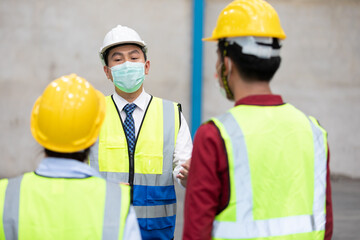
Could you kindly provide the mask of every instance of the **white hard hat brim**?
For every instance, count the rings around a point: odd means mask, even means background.
[[[107,51],[108,49],[118,45],[120,45],[133,44],[138,45],[143,48],[143,47],[147,47],[146,46],[144,42],[136,41],[119,41],[121,42],[116,42],[112,44],[108,45],[105,47],[100,49],[100,52],[99,52],[101,55]]]

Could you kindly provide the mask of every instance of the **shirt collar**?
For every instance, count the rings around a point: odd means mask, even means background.
[[[239,100],[235,103],[235,106],[242,105],[249,105],[268,106],[275,106],[284,104],[284,103],[281,96],[279,95],[266,94],[264,95],[253,95],[247,96]]]
[[[94,169],[85,163],[72,159],[59,158],[49,157],[44,158],[35,171],[36,174],[46,177],[61,178],[85,178],[94,176],[97,177],[101,177],[99,173]]]
[[[140,95],[133,101],[139,109],[145,112],[146,109],[151,97],[150,94],[146,93],[144,89],[143,89]],[[119,111],[122,111],[125,105],[129,103],[128,101],[123,98],[115,92],[113,95],[113,98],[117,107],[118,107]]]

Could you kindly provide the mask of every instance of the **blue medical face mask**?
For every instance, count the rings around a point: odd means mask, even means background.
[[[132,93],[138,90],[142,84],[144,80],[145,76],[145,63],[139,62],[133,62],[125,61],[127,62],[112,67],[110,68],[115,86],[124,92],[131,93]]]

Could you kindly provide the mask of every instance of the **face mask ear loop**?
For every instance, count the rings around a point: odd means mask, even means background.
[[[232,92],[229,87],[228,82],[228,76],[225,76],[224,71],[225,73],[225,65],[223,61],[221,69],[221,77],[224,88],[229,99],[234,99],[234,96]],[[224,62],[224,58],[227,54],[227,50],[226,49],[228,45],[228,42],[225,42],[225,48],[223,52],[223,60]],[[229,69],[230,71],[230,68]],[[228,74],[229,76],[229,73]]]
[[[108,69],[108,71],[112,72],[111,71],[111,68],[107,65],[104,66]],[[111,78],[108,78],[108,80],[112,81]]]

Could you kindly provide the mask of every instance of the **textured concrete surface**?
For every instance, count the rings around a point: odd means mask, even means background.
[[[131,1],[123,0],[65,1],[25,0],[1,0],[0,5],[0,51],[3,56],[0,60],[0,140],[0,178],[14,176],[24,172],[33,170],[42,158],[41,149],[32,138],[30,130],[30,115],[33,104],[44,88],[49,82],[65,74],[76,73],[85,78],[97,88],[107,95],[112,94],[114,88],[110,81],[106,79],[98,54],[101,45],[105,34],[112,28],[119,24],[135,28],[148,45],[148,58],[151,63],[150,72],[144,83],[146,91],[155,96],[161,97],[182,103],[185,115],[189,115],[190,58],[191,45],[191,0],[178,1],[174,0],[157,0],[153,1],[143,0]]]
[[[139,0],[135,1],[117,0],[70,1],[20,0],[1,0],[0,5],[0,71],[0,150],[2,156],[0,163],[0,177],[10,177],[35,168],[42,156],[41,149],[32,139],[29,127],[31,107],[49,81],[66,74],[76,73],[90,81],[93,85],[106,94],[113,93],[113,86],[106,78],[98,57],[98,52],[104,36],[110,29],[118,24],[130,26],[137,30],[148,45],[148,56],[151,62],[150,74],[145,81],[145,90],[154,95],[182,103],[185,116],[189,120],[190,104],[192,21],[192,0]],[[282,94],[285,101],[291,103],[310,115],[314,115],[328,131],[333,172],[360,178],[360,142],[358,138],[360,134],[360,109],[357,105],[360,101],[360,46],[357,41],[360,37],[360,28],[355,26],[360,20],[360,0],[269,0],[278,11],[287,38],[283,44],[282,54],[283,58],[282,65],[272,82],[273,92]],[[234,104],[222,98],[215,83],[216,44],[212,43],[204,43],[203,121],[222,112]],[[210,36],[220,10],[231,0],[206,0],[205,9],[204,36]]]
[[[360,143],[358,139],[360,135],[360,109],[357,105],[360,101],[360,67],[360,46],[357,41],[360,37],[360,28],[356,27],[355,23],[360,22],[360,0],[347,0],[343,1],[329,0],[269,0],[278,12],[287,38],[283,41],[282,56],[282,63],[271,84],[274,93],[282,95],[285,102],[291,103],[307,114],[315,117],[328,132],[331,158],[331,169],[336,173],[360,178]],[[214,78],[216,58],[216,45],[212,43],[205,43],[204,86],[204,119],[223,113],[225,109],[230,108],[232,104],[221,97]],[[207,1],[205,36],[210,36],[216,21],[216,16],[228,1],[217,1]]]
[[[332,184],[333,194],[332,193],[334,208],[333,207],[334,214],[334,231],[333,240],[355,240],[360,239],[360,180],[354,180],[341,178],[332,180]]]
[[[74,72],[88,80],[105,94],[112,94],[113,86],[106,78],[98,57],[98,51],[106,32],[118,24],[130,26],[137,30],[148,45],[148,56],[151,62],[150,74],[145,81],[145,90],[154,95],[182,103],[185,116],[190,122],[190,104],[192,21],[192,0],[149,0],[128,1],[124,0],[94,1],[16,0],[1,0],[0,5],[0,51],[2,55],[0,63],[0,150],[2,157],[0,161],[0,177],[9,177],[34,169],[41,158],[41,150],[31,137],[29,126],[31,107],[48,82],[60,76]],[[287,37],[284,42],[282,52],[283,60],[279,71],[273,80],[272,85],[274,92],[282,94],[285,101],[291,103],[310,115],[314,115],[328,131],[333,172],[360,178],[360,141],[356,141],[360,133],[360,109],[356,104],[360,102],[360,51],[356,51],[360,37],[360,28],[355,26],[360,20],[360,0],[270,0],[278,12]],[[215,83],[216,44],[212,43],[204,43],[203,121],[221,113],[234,104],[222,98]],[[205,9],[204,36],[210,36],[220,10],[231,0],[206,0]]]
[[[333,240],[356,240],[360,239],[360,179],[356,180],[347,178],[337,177],[333,177],[332,182],[333,213],[334,221],[334,225]],[[178,207],[177,212],[177,223],[175,231],[175,240],[181,239],[183,226],[183,208],[185,191],[177,186]]]
[[[0,61],[0,129],[2,133],[0,139],[1,164],[0,177],[14,176],[22,172],[32,170],[40,160],[41,152],[32,139],[29,128],[29,121],[32,104],[48,82],[62,75],[74,72],[84,77],[106,94],[114,92],[111,84],[105,77],[97,53],[106,32],[117,24],[127,25],[136,29],[148,44],[151,65],[150,74],[145,81],[145,89],[152,94],[183,103],[184,115],[189,120],[190,103],[192,14],[192,1],[156,0],[150,2],[145,0],[133,1],[51,1],[37,0],[31,1],[19,0],[15,1],[3,0],[0,4],[0,50],[3,56]],[[315,116],[328,131],[332,158],[331,165],[334,172],[360,178],[360,162],[356,160],[360,154],[360,143],[357,139],[360,133],[360,108],[355,106],[360,100],[360,67],[360,46],[358,42],[360,30],[353,24],[360,21],[360,0],[337,0],[272,0],[271,2],[278,11],[287,36],[282,49],[283,60],[282,65],[272,84],[275,93],[281,93],[285,101],[293,104],[309,114]],[[233,104],[222,98],[216,86],[214,77],[216,56],[214,43],[206,43],[204,49],[204,63],[203,120],[221,113]],[[204,37],[210,35],[220,11],[230,0],[207,0],[206,4]]]

